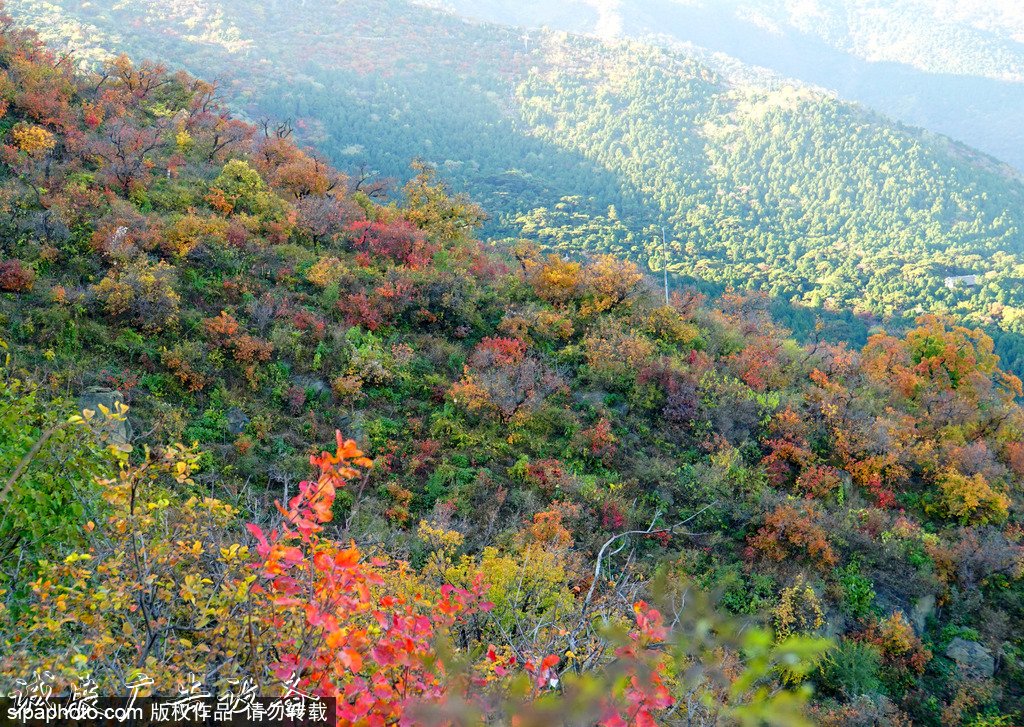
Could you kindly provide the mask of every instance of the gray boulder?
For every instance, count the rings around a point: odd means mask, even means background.
[[[995,661],[991,651],[978,642],[969,641],[956,636],[950,643],[946,651],[946,656],[955,662],[959,670],[965,674],[983,678],[989,678],[993,676],[995,669]]]
[[[331,390],[329,384],[323,380],[312,376],[304,375],[297,375],[291,378],[294,385],[303,389],[315,392],[318,396]]]
[[[124,400],[121,392],[113,390],[96,388],[87,390],[78,399],[78,410],[90,409],[96,413],[95,421],[99,428],[100,432],[108,435],[111,442],[115,444],[128,444],[134,435],[132,426],[126,417],[122,422],[106,416],[100,408],[101,405],[114,414],[118,403],[123,404]]]
[[[244,432],[246,426],[250,423],[250,419],[239,407],[232,407],[225,412],[225,416],[227,421],[230,434],[237,436]]]
[[[574,392],[573,396],[576,401],[583,405],[592,407],[598,409],[603,407],[607,393],[603,391],[586,391],[582,392]]]
[[[934,595],[928,594],[917,599],[914,604],[910,617],[910,621],[918,635],[923,634],[926,624],[927,618],[934,613],[936,605],[936,599]]]

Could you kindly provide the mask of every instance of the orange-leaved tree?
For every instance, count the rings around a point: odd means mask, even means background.
[[[743,638],[720,639],[730,626],[719,622],[706,645],[692,636],[704,633],[687,619],[701,619],[702,609],[686,608],[686,628],[667,629],[659,611],[639,601],[628,618],[610,606],[578,613],[584,627],[596,618],[620,629],[620,633],[593,634],[601,641],[584,663],[566,648],[552,654],[551,643],[525,643],[516,658],[507,642],[493,643],[482,635],[495,634],[486,582],[473,559],[460,586],[432,586],[403,563],[367,557],[352,543],[338,542],[329,526],[337,491],[372,465],[354,443],[337,435],[337,449],[310,457],[319,474],[283,506],[273,526],[248,525],[256,548],[240,543],[237,509],[199,490],[191,475],[199,460],[194,450],[171,446],[101,482],[106,519],[86,525],[87,548],[39,565],[28,596],[12,611],[0,611],[0,677],[18,679],[41,669],[52,671],[64,688],[88,675],[103,694],[117,694],[142,674],[152,678],[151,693],[167,695],[194,683],[213,693],[249,677],[264,695],[282,694],[288,684],[305,692],[335,698],[339,725],[443,724],[511,720],[522,727],[555,723],[650,724],[682,703],[707,715],[728,714],[746,723],[799,724],[807,690],[774,689],[779,664],[803,664],[806,673],[823,644],[790,640],[775,647],[761,629],[746,630]],[[722,668],[724,651],[745,655],[732,680],[710,678]]]
[[[435,669],[434,642],[445,630],[474,610],[490,608],[479,587],[471,591],[446,586],[438,599],[430,600],[421,592],[403,593],[402,582],[409,582],[402,566],[392,567],[380,559],[367,560],[354,545],[340,543],[326,536],[323,526],[332,519],[332,509],[337,490],[371,464],[352,440],[344,441],[339,432],[335,454],[324,452],[312,458],[320,473],[318,479],[300,484],[298,493],[286,506],[278,505],[284,521],[269,533],[252,524],[247,526],[257,541],[260,579],[255,590],[274,606],[267,612],[280,658],[270,665],[275,676],[282,681],[298,674],[302,691],[338,698],[338,717],[342,724],[387,724],[399,721],[411,700],[437,701],[446,691],[442,668]]]

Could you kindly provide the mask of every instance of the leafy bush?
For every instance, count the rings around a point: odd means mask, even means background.
[[[880,679],[881,655],[877,648],[870,644],[849,640],[842,640],[839,645],[828,653],[820,667],[817,681],[825,690],[833,694],[849,697],[879,693],[882,689],[882,683]]]
[[[229,426],[227,418],[223,410],[213,405],[204,411],[201,416],[186,427],[184,433],[185,441],[203,443],[223,443],[229,440]]]
[[[80,543],[88,521],[101,519],[95,507],[96,480],[112,473],[122,452],[106,448],[101,429],[92,427],[90,421],[73,412],[73,406],[61,401],[47,401],[34,386],[12,376],[0,360],[0,503],[4,514],[0,521],[0,582],[12,578],[17,582],[19,568],[8,569],[12,561],[28,566],[40,558],[57,557],[71,545]],[[6,348],[0,340],[0,356]]]
[[[175,290],[176,270],[163,261],[153,264],[140,257],[121,268],[112,270],[97,284],[92,288],[92,293],[108,315],[114,318],[124,320],[142,329],[152,332],[158,332],[175,324],[178,320],[180,297]]]
[[[36,277],[35,273],[32,269],[27,267],[19,259],[0,260],[0,291],[22,293],[31,291]]]
[[[281,199],[272,193],[265,181],[260,177],[259,173],[242,160],[235,159],[228,162],[211,185],[210,202],[217,208],[226,212],[243,212],[267,219],[277,219],[284,215],[285,206]]]
[[[845,613],[856,618],[864,618],[870,614],[875,595],[871,581],[862,575],[855,563],[851,563],[841,571],[839,578],[843,593],[843,609]]]

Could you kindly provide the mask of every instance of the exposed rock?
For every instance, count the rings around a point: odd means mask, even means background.
[[[926,624],[927,618],[935,612],[936,600],[934,595],[929,594],[921,597],[915,601],[910,617],[910,621],[918,635],[923,634]]]
[[[847,616],[839,610],[826,609],[824,624],[820,632],[823,637],[837,640],[845,633],[849,626],[849,620]]]
[[[336,423],[337,427],[340,431],[344,432],[346,436],[360,442],[364,441],[366,419],[364,411],[356,411],[349,414],[344,414],[338,418]]]
[[[573,396],[576,401],[583,405],[588,405],[595,408],[599,408],[603,407],[607,393],[603,391],[582,391],[580,392],[575,392]]]
[[[312,376],[304,375],[297,375],[292,378],[292,382],[296,386],[306,390],[311,390],[319,395],[328,392],[330,388],[327,382],[321,379]]]
[[[232,407],[225,412],[225,416],[228,423],[228,429],[231,435],[241,435],[251,420],[242,410],[237,407]]]
[[[956,636],[950,643],[946,651],[946,656],[954,661],[962,673],[984,678],[989,678],[993,676],[995,669],[995,661],[991,651],[978,642],[969,641]]]
[[[113,419],[105,415],[100,407],[105,407],[111,414],[115,413],[117,404],[123,404],[124,400],[121,392],[107,389],[90,389],[80,395],[78,402],[78,409],[83,410],[87,409],[96,412],[96,421],[101,431],[108,434],[111,442],[115,444],[127,444],[133,436],[133,429],[127,418],[121,421]]]

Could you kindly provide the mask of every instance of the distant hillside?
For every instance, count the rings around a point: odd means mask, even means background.
[[[632,255],[656,271],[662,267],[661,227],[666,228],[671,271],[706,286],[756,285],[787,301],[872,319],[890,316],[911,318],[919,311],[947,311],[966,320],[1017,333],[1024,331],[1022,185],[1014,173],[994,160],[943,138],[918,132],[809,90],[735,87],[701,63],[672,51],[473,23],[399,1],[330,3],[236,2],[171,4],[146,2],[53,6],[20,0],[11,5],[88,61],[119,47],[221,78],[220,93],[251,117],[292,118],[298,133],[348,171],[363,165],[383,176],[407,178],[409,158],[429,159],[460,190],[470,191],[493,216],[487,231],[500,235],[526,234],[561,249],[613,251]],[[1002,337],[999,350],[1014,368],[1024,362],[1024,349],[1015,338]],[[981,275],[979,286],[945,287],[946,276]]]
[[[696,44],[711,53],[729,54],[713,61],[742,77],[763,77],[751,65],[838,92],[842,98],[863,103],[893,118],[957,138],[1024,170],[1024,14],[1019,3],[979,0],[812,0],[798,3],[779,0],[625,0],[617,3],[600,0],[556,0],[552,2],[481,2],[466,0],[424,0],[425,4],[448,7],[467,16],[510,24],[654,40],[658,42]]]

